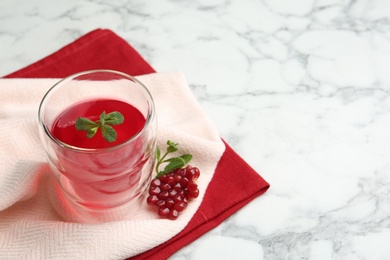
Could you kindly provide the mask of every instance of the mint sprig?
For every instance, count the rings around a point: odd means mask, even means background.
[[[87,131],[87,137],[92,138],[97,132],[100,127],[101,129],[102,135],[107,142],[112,142],[116,141],[117,137],[117,133],[112,126],[120,124],[124,122],[124,116],[119,112],[115,111],[107,114],[104,110],[100,116],[99,115],[99,120],[95,121],[86,118],[80,117],[77,120],[75,126],[77,130]]]
[[[157,147],[156,152],[157,161],[155,169],[157,174],[156,178],[158,178],[170,172],[183,167],[192,159],[192,155],[190,154],[186,154],[179,156],[166,159],[167,155],[175,152],[178,151],[178,144],[168,140],[167,143],[167,148],[165,153],[161,157],[161,151],[159,147]],[[159,169],[160,165],[164,163],[167,163],[164,169],[165,170],[159,171]]]

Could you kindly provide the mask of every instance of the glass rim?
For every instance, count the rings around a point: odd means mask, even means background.
[[[88,70],[79,72],[68,76],[58,81],[52,86],[48,89],[42,98],[39,106],[38,113],[38,119],[40,127],[42,127],[45,134],[53,141],[60,146],[67,149],[71,150],[75,152],[86,153],[95,153],[108,152],[116,150],[121,148],[132,142],[140,136],[144,134],[151,123],[155,116],[155,106],[153,98],[149,90],[141,81],[130,75],[123,72],[114,70],[106,69],[96,69],[94,70]],[[100,73],[98,72],[110,73],[122,76],[131,80],[138,84],[146,93],[146,95],[150,100],[145,120],[146,120],[141,130],[131,137],[125,141],[121,143],[109,147],[97,148],[85,148],[71,145],[64,142],[52,135],[47,126],[44,122],[43,115],[43,108],[46,102],[49,95],[62,84],[72,79],[83,75],[95,73]]]

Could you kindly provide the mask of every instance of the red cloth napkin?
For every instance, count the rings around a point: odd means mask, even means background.
[[[226,149],[218,164],[214,177],[210,183],[200,207],[184,230],[168,241],[155,248],[130,259],[165,259],[218,225],[231,215],[254,199],[262,194],[269,188],[269,184],[257,173],[225,142]],[[85,35],[54,53],[20,70],[5,76],[7,78],[61,78],[80,71],[95,69],[111,69],[121,71],[136,76],[155,72],[153,68],[140,56],[138,52],[125,41],[110,30],[98,29]]]

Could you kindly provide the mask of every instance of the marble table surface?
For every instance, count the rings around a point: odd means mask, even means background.
[[[390,1],[378,0],[189,0],[182,1],[172,0],[149,1],[137,0],[94,0],[82,1],[70,0],[44,1],[0,0],[0,75],[5,75],[44,57],[84,34],[96,28],[110,28],[135,47],[157,71],[182,71],[186,76],[196,97],[216,125],[222,137],[257,171],[271,184],[270,190],[233,215],[216,228],[173,255],[172,259],[389,259],[390,221]]]

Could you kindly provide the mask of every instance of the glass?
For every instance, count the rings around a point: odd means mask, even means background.
[[[40,136],[44,146],[51,171],[55,177],[53,191],[55,195],[54,206],[66,220],[81,222],[99,222],[112,221],[131,218],[141,208],[141,200],[150,180],[155,160],[156,137],[157,125],[153,99],[148,89],[137,79],[121,72],[109,70],[95,70],[77,73],[59,81],[46,93],[41,102],[39,109]],[[112,146],[101,148],[84,148],[64,142],[56,137],[53,133],[54,126],[62,114],[76,105],[89,100],[119,100],[131,105],[141,112],[145,120],[142,129],[124,142]],[[126,116],[124,120],[132,120]]]

